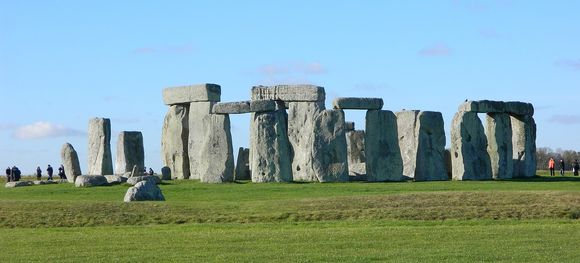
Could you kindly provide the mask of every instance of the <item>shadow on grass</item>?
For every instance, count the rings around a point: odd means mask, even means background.
[[[573,176],[575,177],[567,176],[540,176],[536,175],[535,177],[526,178],[522,178],[506,179],[501,181],[525,182],[564,182],[569,181],[576,182],[580,182],[580,176]]]

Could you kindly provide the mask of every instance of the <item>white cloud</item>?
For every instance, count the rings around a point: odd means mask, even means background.
[[[62,125],[50,123],[50,122],[41,121],[35,123],[23,126],[15,130],[11,137],[24,140],[31,139],[47,138],[69,136],[80,136],[85,135],[85,132],[78,130],[68,128]]]

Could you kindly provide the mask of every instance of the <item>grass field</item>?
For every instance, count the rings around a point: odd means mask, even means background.
[[[55,262],[102,261],[132,262],[167,261],[205,262],[209,261],[254,262],[288,261],[293,262],[339,261],[362,262],[377,261],[414,262],[437,261],[462,262],[478,261],[529,262],[578,262],[580,256],[580,177],[554,177],[540,176],[532,179],[507,181],[366,183],[329,183],[254,184],[245,182],[218,185],[202,184],[192,181],[172,181],[161,184],[167,202],[145,202],[126,204],[121,202],[128,185],[92,188],[75,188],[72,184],[44,185],[0,190],[0,262],[20,262],[51,261]]]

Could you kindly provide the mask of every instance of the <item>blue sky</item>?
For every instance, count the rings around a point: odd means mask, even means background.
[[[535,117],[538,127],[537,146],[580,150],[578,104],[580,88],[580,1],[477,1],[455,0],[427,1],[356,1],[341,3],[333,1],[0,1],[0,89],[3,105],[0,117],[0,166],[18,165],[25,173],[32,173],[36,166],[56,165],[60,164],[60,147],[69,141],[79,153],[82,169],[86,172],[88,120],[93,117],[111,118],[113,155],[120,131],[138,130],[143,132],[147,165],[159,172],[161,127],[167,107],[162,103],[161,90],[166,87],[207,82],[222,85],[222,101],[249,100],[251,86],[290,83],[308,83],[324,86],[327,92],[327,106],[337,96],[382,97],[388,110],[415,109],[443,112],[448,137],[450,123],[458,105],[466,99],[519,100],[533,103],[536,109]],[[231,116],[234,148],[248,145],[249,116]],[[357,122],[357,128],[363,128],[364,112],[347,111],[347,119]]]

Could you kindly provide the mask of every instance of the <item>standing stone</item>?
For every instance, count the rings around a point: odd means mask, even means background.
[[[88,137],[89,141],[88,152],[88,175],[102,175],[113,174],[113,167],[110,143],[111,133],[111,127],[110,120],[106,118],[94,118],[89,121]]]
[[[293,179],[291,166],[290,149],[290,144],[288,139],[286,122],[287,116],[284,110],[279,110],[272,112],[253,113],[252,118],[250,139],[251,147],[250,145],[251,152],[250,156],[251,160],[251,172],[252,182],[289,182]]]
[[[416,132],[418,116],[420,111],[416,110],[406,110],[396,113],[397,120],[398,138],[402,161],[403,161],[403,175],[414,179],[416,170],[417,151],[418,149]]]
[[[440,112],[425,111],[421,111],[418,116],[418,120],[416,130],[417,145],[416,166],[414,177],[415,181],[423,181],[448,180],[447,172],[445,164],[445,145],[446,141],[445,134],[443,117]]]
[[[312,151],[313,153],[313,146],[312,142],[315,131],[314,124],[315,118],[319,113],[325,109],[324,101],[318,101],[316,102],[289,102],[288,117],[288,136],[292,149],[292,174],[295,181],[318,181],[314,172]]]
[[[250,149],[248,148],[240,147],[238,152],[236,165],[235,170],[235,180],[251,180],[251,177],[249,165],[249,161]]]
[[[70,143],[65,143],[61,149],[61,156],[62,162],[64,167],[68,182],[73,183],[75,182],[77,176],[82,174],[81,170],[78,156],[76,151]]]
[[[133,166],[137,165],[140,169],[144,169],[144,156],[143,137],[141,132],[135,131],[122,131],[118,137],[116,160],[116,174],[123,174],[132,170]]]
[[[190,179],[199,179],[203,173],[202,168],[201,170],[202,163],[206,158],[206,154],[203,150],[203,143],[208,139],[205,137],[210,135],[204,130],[204,118],[210,115],[214,102],[207,101],[209,102],[191,102],[189,109],[189,120],[188,125],[189,129],[188,142],[188,152],[190,168]]]
[[[492,179],[491,164],[489,156],[487,152],[487,141],[483,126],[476,112],[467,112],[459,111],[454,117],[452,122],[451,133],[452,174],[453,180],[487,180]]]
[[[536,124],[532,116],[527,115],[521,116],[511,116],[511,122],[513,133],[513,137],[512,141],[513,145],[514,173],[514,177],[518,178],[533,177],[535,176],[537,162],[536,155]]]
[[[215,114],[211,114],[204,117],[201,124],[204,131],[203,139],[200,150],[203,153],[198,160],[198,169],[200,173],[200,182],[207,183],[216,183],[229,182],[233,181],[234,175],[234,163],[230,121],[229,115],[225,114],[221,115]]]
[[[394,113],[386,110],[369,110],[366,114],[366,132],[365,145],[366,165],[367,181],[403,181],[403,163],[399,146],[398,139],[397,121]]]
[[[511,120],[509,115],[504,113],[488,113],[486,119],[488,148],[487,146],[488,153],[490,157],[492,176],[495,179],[511,179],[513,176],[513,167],[514,169],[513,158],[512,131]]]
[[[345,131],[345,125],[344,112],[341,110],[324,110],[317,115],[314,121],[314,134],[312,144],[312,151],[314,174],[319,182],[344,182],[349,180],[348,173],[348,158]]]
[[[189,105],[171,105],[165,117],[162,132],[162,152],[163,164],[171,169],[173,175],[178,179],[188,179],[190,176],[190,168],[188,152],[189,118]]]
[[[172,179],[171,168],[167,166],[165,166],[161,168],[162,178],[160,179],[165,180],[170,180]]]
[[[365,143],[365,132],[361,130],[352,130],[346,132],[347,149],[348,155],[348,160],[349,180],[362,180],[366,181],[366,164],[365,166],[366,159],[364,149]],[[347,130],[349,127],[348,122],[345,126]]]

